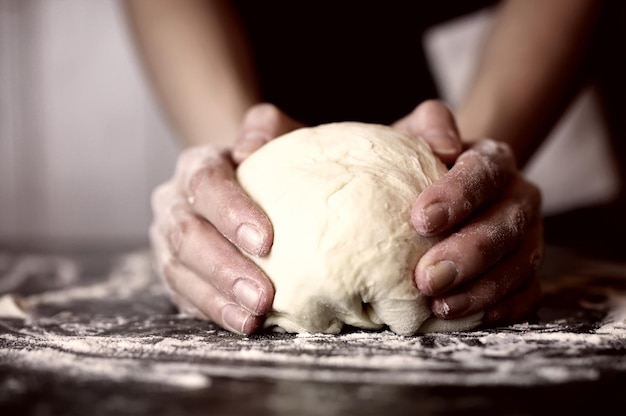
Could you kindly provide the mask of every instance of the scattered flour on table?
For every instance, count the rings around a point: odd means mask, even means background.
[[[77,263],[68,258],[50,255],[27,255],[20,257],[13,265],[6,255],[0,258],[0,270],[9,269],[8,272],[2,274],[0,281],[0,293],[8,293],[21,285],[33,276],[43,272],[48,273],[53,270],[55,282],[66,286],[77,282],[80,277]]]
[[[243,337],[227,333],[180,315],[90,316],[83,319],[69,312],[48,316],[27,315],[28,323],[18,310],[0,319],[0,364],[14,368],[62,374],[73,379],[147,383],[182,389],[202,389],[210,387],[212,377],[281,379],[331,382],[430,385],[525,385],[597,380],[603,370],[626,371],[626,293],[610,289],[605,300],[611,313],[593,328],[581,332],[560,321],[537,324],[518,324],[498,330],[482,330],[444,334],[428,334],[406,337],[389,332],[350,332],[337,335],[313,334],[274,334]],[[2,298],[8,311],[24,303],[32,308],[89,300],[97,301],[104,296],[128,297],[153,290],[148,256],[143,252],[124,257],[111,271],[105,282],[30,296],[17,303]],[[624,357],[602,354],[609,346],[625,352]]]

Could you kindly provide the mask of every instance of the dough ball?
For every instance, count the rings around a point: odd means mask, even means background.
[[[236,171],[240,184],[268,215],[274,227],[274,241],[270,254],[264,258],[251,257],[264,271],[273,282],[276,292],[272,310],[266,321],[265,326],[277,326],[289,332],[338,333],[345,324],[364,329],[379,329],[386,325],[395,333],[407,335],[422,331],[465,329],[478,325],[478,319],[444,322],[432,318],[427,300],[414,285],[413,273],[420,256],[437,241],[417,235],[410,223],[411,207],[422,190],[448,171],[423,141],[408,136],[386,126],[344,121],[296,130],[268,143],[243,162]]]

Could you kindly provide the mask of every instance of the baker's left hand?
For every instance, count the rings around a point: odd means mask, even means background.
[[[432,311],[438,318],[449,319],[459,318],[480,311],[485,311],[484,322],[488,324],[503,324],[517,322],[527,317],[534,308],[540,296],[538,272],[543,252],[543,225],[540,213],[541,197],[538,188],[526,180],[517,168],[511,149],[507,144],[488,139],[477,141],[464,149],[452,115],[448,108],[438,101],[431,100],[423,103],[410,114],[393,125],[397,128],[424,138],[439,157],[446,163],[452,165],[448,173],[422,192],[413,206],[411,221],[417,232],[424,236],[440,236],[445,237],[428,250],[419,261],[415,271],[415,283],[422,293],[432,297]]]

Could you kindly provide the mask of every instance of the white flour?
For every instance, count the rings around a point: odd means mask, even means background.
[[[81,380],[108,380],[119,382],[155,383],[181,389],[202,389],[211,386],[211,377],[254,378],[366,383],[440,385],[524,385],[594,380],[605,370],[626,371],[626,359],[601,353],[612,348],[626,352],[626,293],[607,288],[602,305],[610,311],[604,320],[581,332],[564,320],[535,324],[521,324],[500,329],[406,337],[387,332],[357,332],[338,335],[276,334],[243,337],[230,334],[183,316],[170,314],[90,315],[86,318],[69,310],[49,316],[28,315],[6,296],[0,299],[0,363],[24,370],[50,372]],[[156,299],[159,291],[150,274],[150,262],[146,253],[135,253],[124,258],[111,270],[108,280],[93,285],[49,292],[24,298],[25,304],[34,311],[43,306],[70,304],[76,301],[99,301],[113,298],[131,301],[138,294],[153,293]]]

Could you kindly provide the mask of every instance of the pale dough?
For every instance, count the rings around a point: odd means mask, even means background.
[[[343,122],[296,130],[268,143],[245,160],[238,168],[237,175],[240,184],[268,215],[274,227],[274,241],[270,254],[264,258],[251,257],[265,272],[273,282],[276,291],[272,310],[266,321],[265,326],[277,326],[289,332],[339,333],[344,324],[366,329],[380,329],[385,325],[398,334],[409,335],[421,331],[447,331],[473,328],[480,322],[480,315],[459,321],[442,321],[432,318],[427,300],[413,284],[413,272],[420,257],[436,240],[420,237],[410,224],[411,207],[422,190],[448,171],[422,140],[410,137],[386,126],[351,122]]]
[[[0,319],[18,319],[26,321],[30,321],[30,317],[21,304],[21,299],[18,295],[8,294],[0,296]]]

